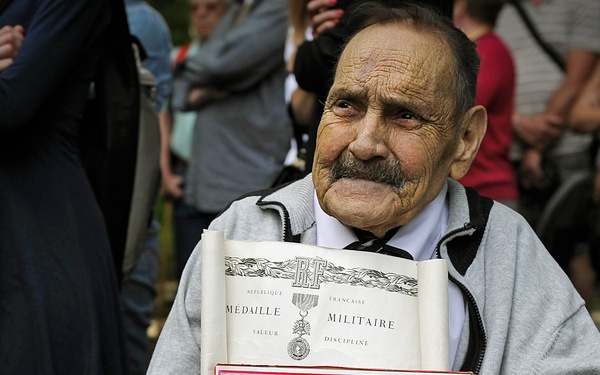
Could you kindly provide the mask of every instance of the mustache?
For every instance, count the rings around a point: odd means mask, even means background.
[[[397,159],[370,161],[365,161],[355,158],[346,152],[336,158],[332,164],[330,171],[330,178],[332,183],[342,178],[369,180],[375,182],[388,184],[400,190],[406,184],[407,179]]]

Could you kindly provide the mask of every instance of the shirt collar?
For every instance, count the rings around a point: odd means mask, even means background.
[[[401,248],[409,252],[415,260],[420,261],[436,258],[435,249],[438,242],[447,229],[448,211],[447,193],[448,187],[446,182],[435,199],[430,203],[408,223],[401,227],[388,243],[393,246]],[[317,245],[332,248],[343,248],[358,239],[352,229],[342,224],[335,218],[326,214],[320,206],[315,191],[314,196],[314,209],[317,232]]]

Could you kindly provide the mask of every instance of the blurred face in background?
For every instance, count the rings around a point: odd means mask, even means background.
[[[228,8],[225,0],[190,0],[190,9],[191,25],[200,40],[205,40],[212,32],[222,16]]]

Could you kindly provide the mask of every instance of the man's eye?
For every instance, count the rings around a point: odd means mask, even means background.
[[[396,113],[392,114],[388,118],[391,123],[395,123],[399,126],[406,129],[417,129],[422,126],[424,122],[422,117],[419,116],[413,112],[405,110],[401,110]]]
[[[350,116],[354,116],[357,112],[356,108],[350,102],[343,100],[338,100],[333,103],[332,108],[333,113],[338,116],[342,116],[346,117]]]
[[[349,102],[344,101],[339,101],[335,103],[335,107],[343,109],[348,109],[353,107],[348,103]]]
[[[415,115],[409,112],[401,112],[398,117],[401,119],[408,120],[415,119],[416,117]]]

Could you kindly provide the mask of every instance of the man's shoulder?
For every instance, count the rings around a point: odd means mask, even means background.
[[[449,179],[449,205],[450,213],[449,224],[450,228],[463,226],[468,222],[472,227],[484,229],[488,227],[490,220],[495,227],[496,224],[520,226],[526,222],[519,213],[505,205],[490,198],[479,194],[475,189],[464,186],[455,180]]]
[[[246,193],[231,202],[224,212],[228,211],[233,207],[243,207],[251,205],[261,206],[270,205],[279,205],[283,207],[294,206],[294,203],[308,194],[312,194],[313,185],[309,175],[302,179],[275,186]]]
[[[263,237],[281,236],[282,228],[287,227],[293,235],[299,233],[314,223],[313,204],[313,189],[312,180],[310,175],[302,179],[286,184],[262,190],[254,191],[241,196],[230,204],[211,224],[211,229],[222,230],[244,236],[254,238],[254,236]]]

